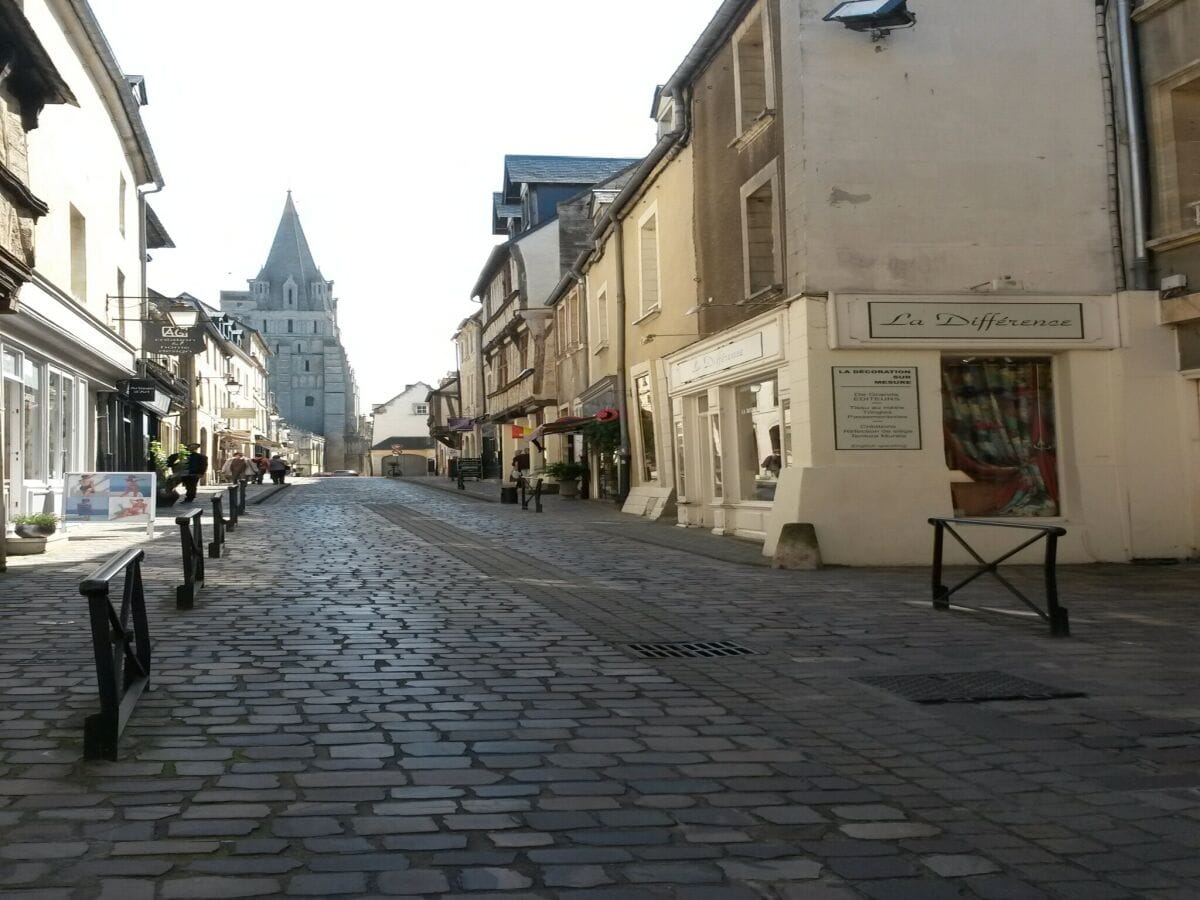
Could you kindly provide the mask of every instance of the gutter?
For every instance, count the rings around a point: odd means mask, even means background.
[[[1133,32],[1131,0],[1117,0],[1115,10],[1122,85],[1122,94],[1129,148],[1131,211],[1133,231],[1133,289],[1138,290],[1151,290],[1150,266],[1147,245],[1149,239],[1146,155],[1146,138],[1141,98],[1138,56]]]

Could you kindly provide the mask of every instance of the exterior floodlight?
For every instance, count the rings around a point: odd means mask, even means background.
[[[191,328],[196,324],[199,316],[199,312],[195,307],[188,304],[179,304],[171,306],[167,309],[167,313],[174,325],[183,328]]]
[[[863,32],[870,32],[875,40],[884,36],[894,29],[912,27],[916,20],[915,15],[907,9],[907,0],[843,0],[833,10],[823,17],[824,21],[840,22],[848,29]]]

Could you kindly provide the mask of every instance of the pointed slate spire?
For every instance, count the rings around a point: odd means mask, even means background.
[[[300,286],[319,280],[324,280],[312,256],[289,189],[282,216],[267,259],[257,279],[271,282],[273,287],[282,284],[290,275]]]

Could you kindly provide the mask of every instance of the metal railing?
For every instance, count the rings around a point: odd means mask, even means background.
[[[535,501],[535,512],[539,513],[543,512],[542,501],[542,495],[543,479],[537,479],[533,492],[529,494],[526,493],[527,483],[527,479],[523,478],[520,481],[521,503],[521,510],[527,511],[530,498]]]
[[[1068,609],[1059,605],[1056,568],[1058,538],[1066,534],[1066,530],[1058,526],[1021,523],[1004,523],[988,520],[962,518],[932,517],[927,520],[935,528],[934,537],[932,580],[933,605],[935,609],[945,610],[950,608],[950,597],[984,574],[991,574],[1011,593],[1047,623],[1053,636],[1065,637],[1070,635]],[[1046,610],[1041,608],[997,571],[1000,565],[1022,551],[1045,539],[1045,551],[1043,561],[1043,578],[1046,597]],[[955,530],[955,526],[982,526],[1033,531],[1034,535],[994,560],[986,560]],[[944,536],[950,534],[980,566],[952,587],[946,587],[943,583]]]
[[[183,571],[183,583],[176,588],[176,608],[183,610],[192,609],[197,595],[203,587],[205,576],[205,550],[202,523],[203,508],[197,508],[175,518],[175,522],[180,529]]]
[[[238,515],[246,515],[246,497],[247,481],[243,479],[238,479],[236,486],[236,491]]]
[[[140,696],[149,685],[151,670],[151,649],[141,571],[145,550],[131,549],[116,555],[80,583],[79,591],[87,597],[101,711],[86,718],[84,736],[84,754],[86,759],[116,760],[119,738]],[[124,575],[119,614],[114,608],[110,594],[112,580]]]
[[[226,543],[225,521],[223,513],[223,495],[219,493],[211,497],[213,511],[212,515],[213,521],[213,541],[209,543],[208,554],[210,558],[219,558],[224,555]]]
[[[229,500],[229,514],[225,523],[228,530],[236,530],[238,523],[239,512],[238,503],[238,488],[234,485],[228,486]]]

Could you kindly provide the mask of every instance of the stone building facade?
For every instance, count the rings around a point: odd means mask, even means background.
[[[358,392],[354,374],[341,341],[332,281],[326,279],[315,264],[290,192],[266,262],[256,277],[248,280],[248,291],[221,291],[220,308],[262,334],[270,350],[270,386],[283,419],[295,427],[326,438],[324,461],[328,471],[359,466]]]

